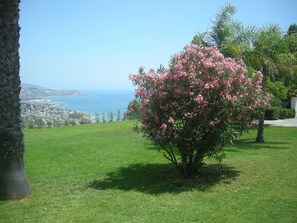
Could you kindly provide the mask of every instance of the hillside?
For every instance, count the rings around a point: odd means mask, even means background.
[[[20,97],[21,101],[32,100],[40,99],[44,99],[48,97],[61,96],[76,96],[83,95],[85,94],[77,90],[56,90],[38,86],[29,84],[22,84],[21,88],[21,92]]]

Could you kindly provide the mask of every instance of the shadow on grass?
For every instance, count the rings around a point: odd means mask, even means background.
[[[251,139],[242,139],[235,141],[233,147],[240,149],[261,149],[265,148],[270,149],[284,149],[288,148],[285,146],[291,143],[283,142],[272,142],[256,143],[254,138],[249,138]]]
[[[128,191],[132,190],[150,194],[173,193],[178,193],[190,190],[199,190],[204,191],[221,182],[227,184],[236,179],[239,174],[239,172],[232,167],[224,165],[221,166],[221,171],[218,170],[218,164],[212,164],[203,166],[195,176],[191,178],[182,178],[172,164],[135,164],[127,167],[121,167],[118,171],[107,173],[106,179],[100,180],[95,180],[89,183],[89,187],[100,190],[113,189]]]

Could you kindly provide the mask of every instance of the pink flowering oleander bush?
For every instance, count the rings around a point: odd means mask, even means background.
[[[225,58],[216,48],[201,47],[194,45],[186,45],[182,52],[173,56],[168,68],[164,73],[157,73],[152,69],[145,73],[144,67],[140,67],[138,74],[128,76],[137,87],[135,96],[140,99],[141,125],[141,131],[158,146],[166,158],[173,162],[182,173],[187,176],[193,175],[201,165],[204,157],[214,155],[225,146],[233,141],[236,136],[252,125],[254,115],[259,112],[260,108],[267,104],[268,98],[261,90],[262,74],[258,72],[249,77],[243,61],[236,61],[230,58]],[[131,104],[132,110],[136,108]]]

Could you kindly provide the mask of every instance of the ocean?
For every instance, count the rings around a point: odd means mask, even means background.
[[[90,90],[88,91],[81,91],[87,95],[74,96],[70,96],[50,97],[49,99],[54,102],[58,102],[58,105],[56,107],[64,109],[82,111],[93,114],[103,114],[101,113],[107,114],[111,112],[116,114],[119,109],[122,115],[126,112],[129,102],[134,99],[134,90]]]

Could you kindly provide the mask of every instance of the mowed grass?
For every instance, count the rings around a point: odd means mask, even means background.
[[[70,127],[28,130],[24,131],[26,145],[25,162],[27,173],[30,181],[32,192],[30,196],[20,201],[0,201],[0,223],[33,222],[138,222],[241,222],[297,222],[297,128],[266,127],[265,132],[266,144],[258,144],[254,143],[256,132],[252,131],[244,135],[231,147],[226,150],[227,156],[219,173],[215,160],[206,159],[206,164],[196,177],[192,179],[182,179],[176,170],[159,152],[150,142],[132,130],[133,122],[119,122],[97,125],[89,125]]]

